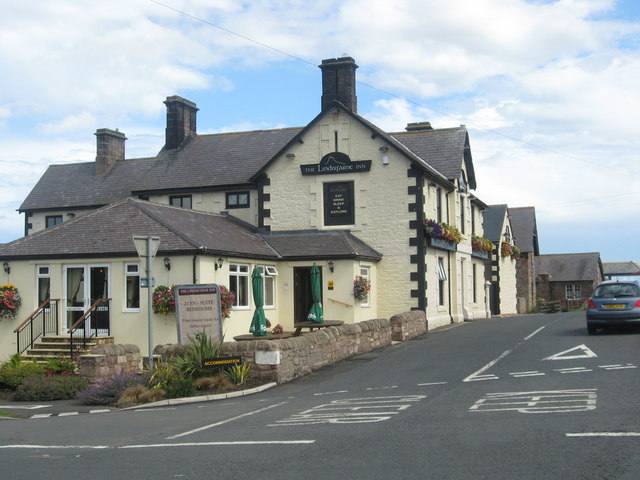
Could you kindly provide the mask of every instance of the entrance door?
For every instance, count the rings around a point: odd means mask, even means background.
[[[311,289],[311,267],[294,267],[293,271],[294,277],[294,322],[303,322],[307,321],[307,317],[313,303],[313,299]],[[322,284],[322,267],[318,267],[320,270],[321,286]]]
[[[93,266],[84,265],[80,266],[69,266],[64,268],[65,299],[64,304],[66,322],[62,333],[66,334],[71,326],[91,307],[96,300],[109,297],[108,272],[108,266],[100,265]],[[107,306],[102,306],[87,320],[86,329],[99,329],[98,334],[108,335],[109,325],[109,311]]]

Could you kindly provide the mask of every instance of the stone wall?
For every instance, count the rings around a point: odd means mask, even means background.
[[[113,376],[139,373],[141,370],[141,356],[139,346],[128,344],[124,345],[108,344],[103,344],[95,347],[87,354],[84,354],[79,357],[79,374],[91,383],[95,383],[101,379]]]
[[[392,341],[405,341],[416,336],[426,333],[428,329],[428,323],[424,311],[415,310],[408,312],[399,314],[391,317],[390,322],[392,330]]]

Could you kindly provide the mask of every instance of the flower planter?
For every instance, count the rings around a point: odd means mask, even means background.
[[[490,258],[490,256],[489,252],[483,251],[479,251],[473,250],[472,253],[472,257],[481,258],[487,260],[491,259]]]
[[[427,237],[430,246],[441,249],[452,251],[457,251],[457,243],[449,240],[430,237]]]

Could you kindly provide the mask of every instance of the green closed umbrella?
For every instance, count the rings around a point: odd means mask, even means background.
[[[308,315],[307,320],[317,323],[323,323],[323,308],[321,302],[321,281],[319,267],[314,263],[310,273],[311,281],[311,289],[313,304]]]
[[[253,297],[256,308],[253,317],[249,331],[255,336],[263,336],[267,334],[266,321],[263,306],[264,306],[263,291],[263,279],[260,270],[255,266],[251,276],[252,278]]]

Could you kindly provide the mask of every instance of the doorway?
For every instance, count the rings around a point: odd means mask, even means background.
[[[294,267],[293,271],[294,281],[294,322],[306,322],[310,310],[313,304],[313,300],[311,288],[311,267]],[[322,267],[318,267],[320,271],[321,286],[322,284]],[[320,303],[323,303],[322,298]]]
[[[104,298],[109,298],[109,267],[105,265],[75,265],[73,266],[65,266],[63,270],[64,276],[64,314],[65,322],[62,333],[67,334],[73,325],[93,304],[97,300]],[[108,304],[99,306],[97,310],[86,322],[85,329],[96,329],[98,335],[109,335],[109,311]]]

